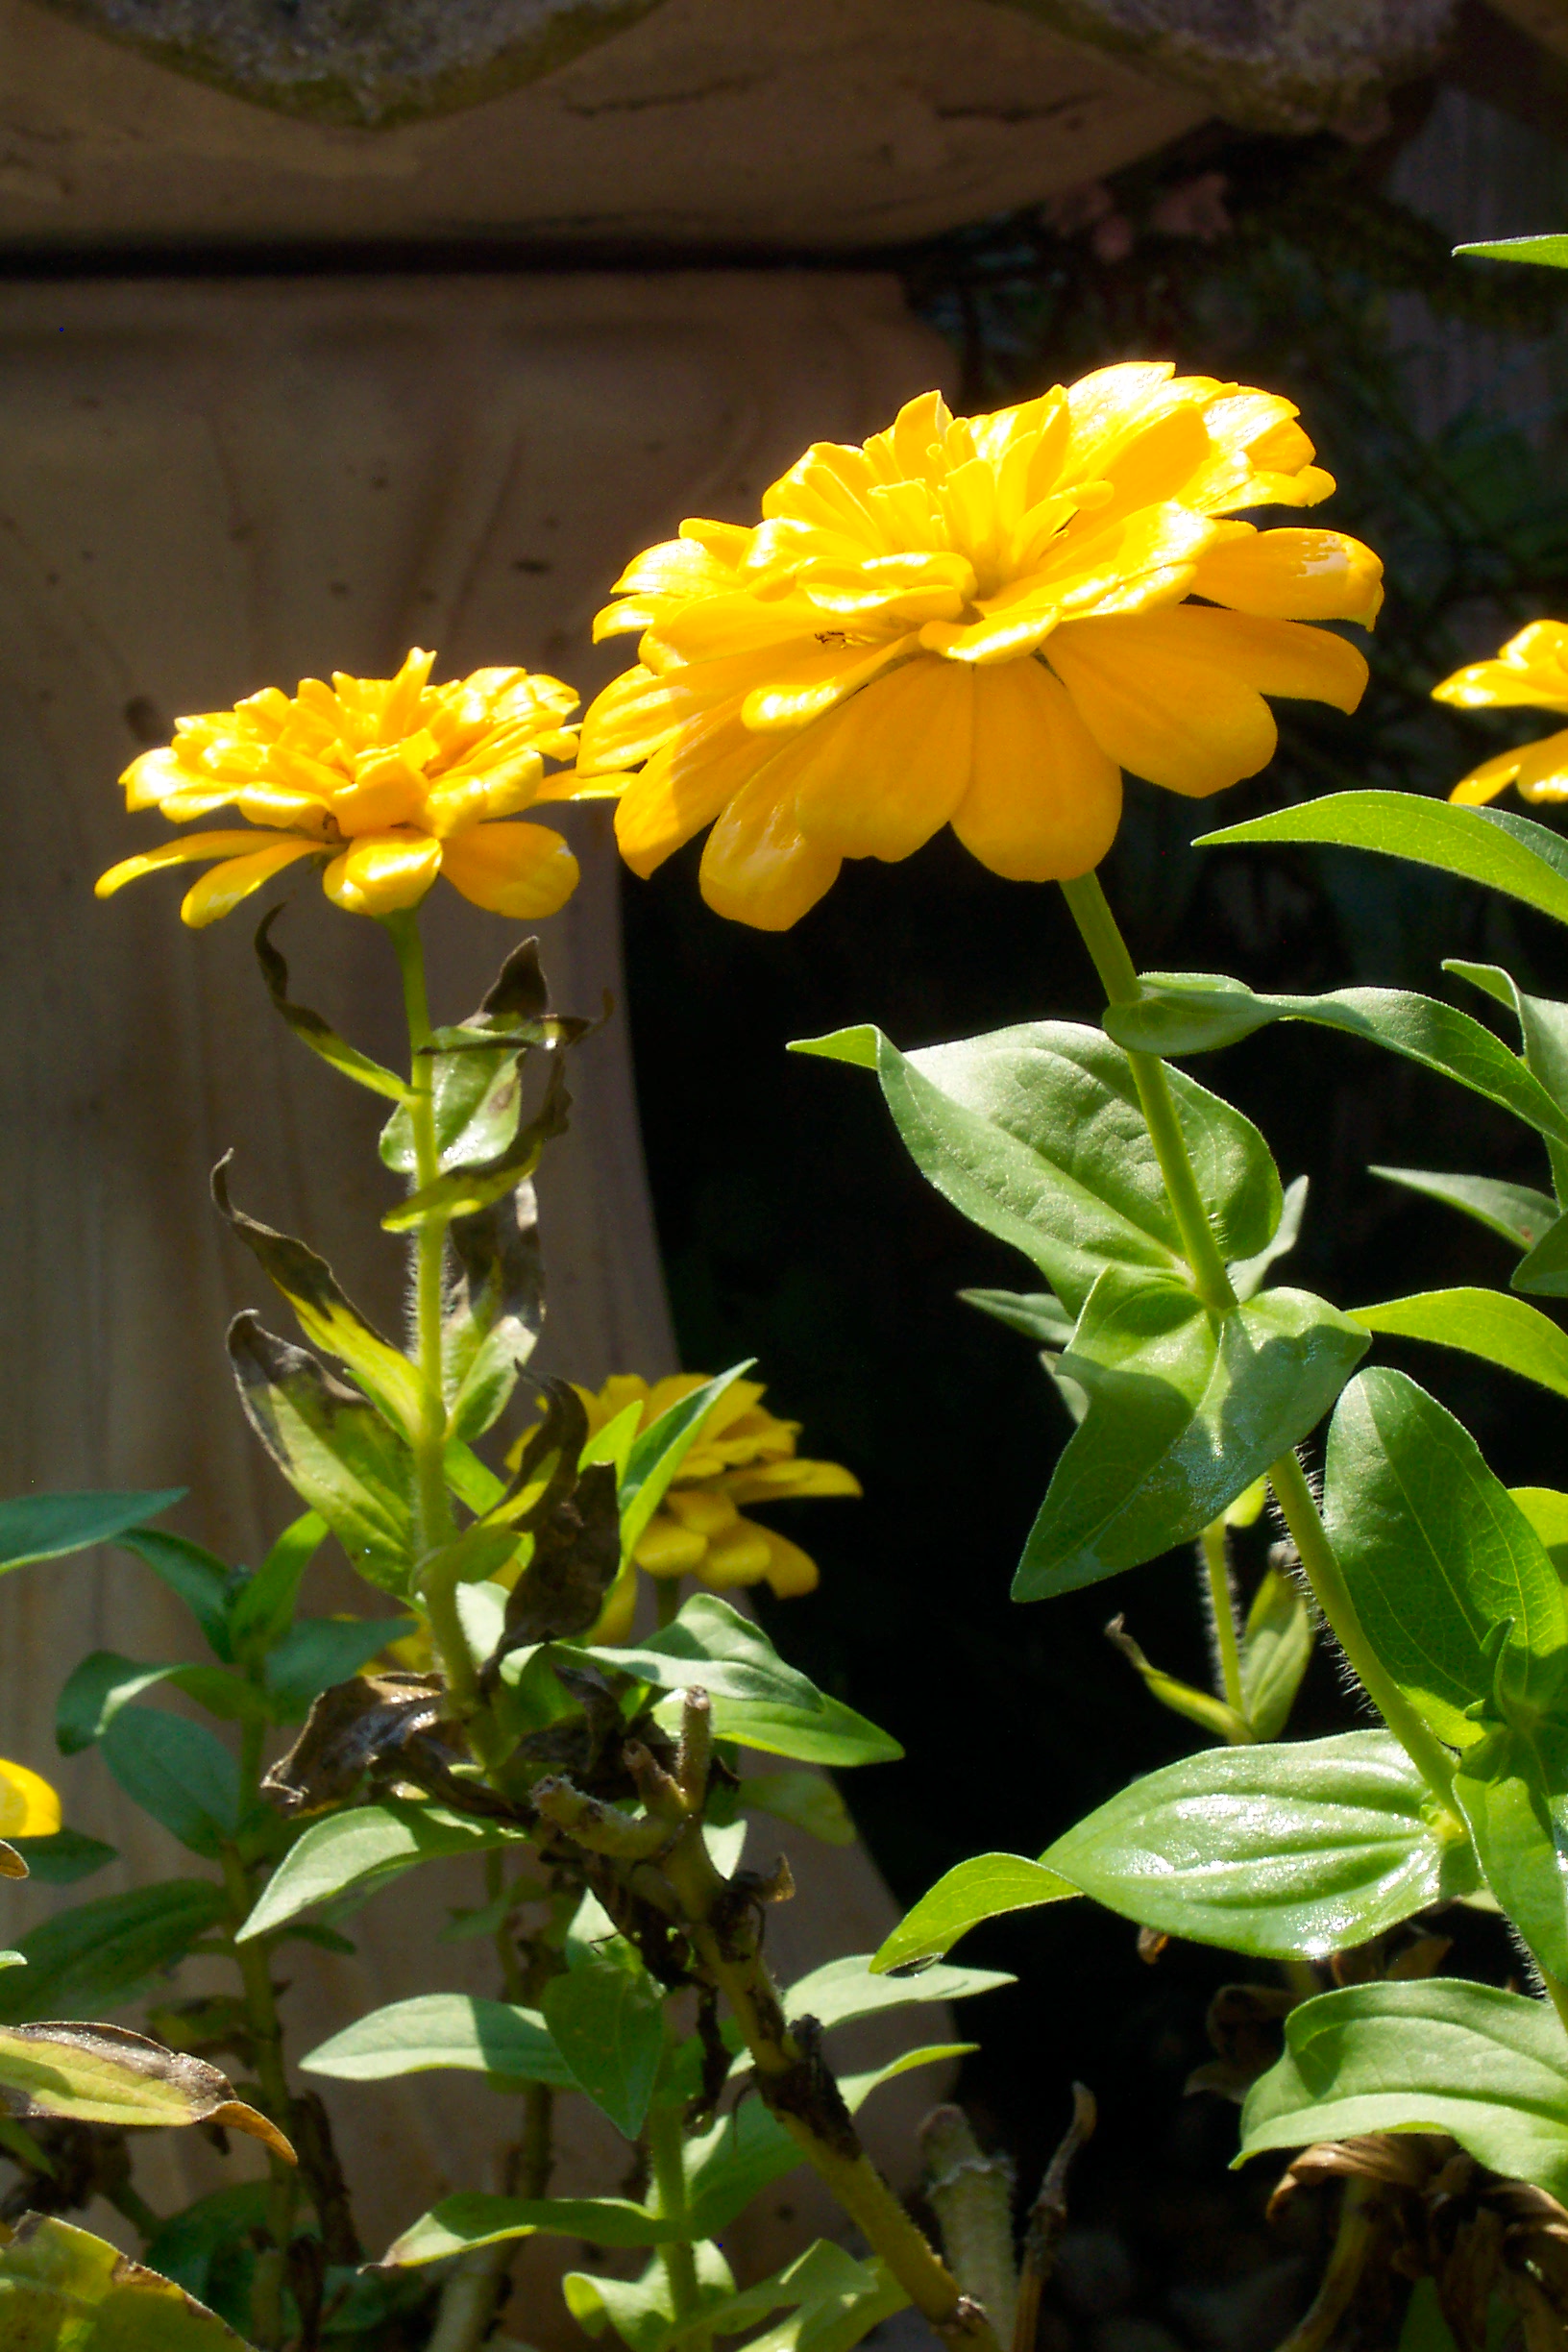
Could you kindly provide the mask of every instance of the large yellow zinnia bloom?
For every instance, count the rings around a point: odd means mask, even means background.
[[[1568,624],[1538,620],[1520,630],[1502,648],[1498,658],[1460,668],[1433,690],[1434,698],[1464,708],[1526,705],[1568,715]],[[1473,806],[1489,802],[1511,782],[1527,800],[1568,800],[1568,728],[1526,746],[1492,756],[1467,774],[1452,791],[1450,800]]]
[[[1373,619],[1381,602],[1380,560],[1360,542],[1320,528],[1265,530],[1227,518],[1249,505],[1311,505],[1334,489],[1287,401],[1257,390],[1175,375],[1167,363],[1126,363],[992,416],[953,419],[938,393],[916,400],[861,449],[820,443],[765,494],[756,528],[696,521],[630,565],[598,631],[641,630],[640,662],[599,696],[582,724],[581,772],[642,767],[617,810],[622,854],[643,875],[706,824],[701,890],[716,911],[766,929],[788,928],[829,889],[844,857],[905,858],[947,822],[994,872],[1019,879],[1067,879],[1095,867],[1117,830],[1123,767],[1182,795],[1208,796],[1262,768],[1278,741],[1264,694],[1304,697],[1353,709],[1367,680],[1363,657],[1338,636],[1301,623]]]
[[[578,867],[562,836],[539,824],[504,821],[537,801],[593,794],[571,771],[545,778],[544,758],[572,759],[576,730],[562,723],[579,698],[559,679],[512,668],[490,668],[438,686],[429,682],[435,655],[415,649],[392,679],[304,679],[293,698],[268,687],[228,711],[180,719],[172,746],[141,754],[120,777],[132,811],[155,806],[174,821],[203,817],[232,803],[254,829],[196,832],[114,866],[95,886],[101,897],[162,867],[201,860],[220,860],[186,894],[180,912],[193,928],[210,923],[296,860],[312,857],[324,864],[323,887],[339,907],[380,917],[421,901],[440,872],[480,908],[527,921],[557,911],[576,885]]]

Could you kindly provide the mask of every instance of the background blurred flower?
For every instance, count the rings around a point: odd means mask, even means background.
[[[1460,668],[1433,690],[1434,698],[1465,709],[1524,705],[1568,714],[1568,625],[1545,619],[1526,625],[1501,649],[1498,658]],[[1453,801],[1473,805],[1489,802],[1511,782],[1523,797],[1536,801],[1568,799],[1568,728],[1528,745],[1494,755],[1470,772],[1450,793]]]
[[[1324,529],[1256,529],[1230,517],[1244,506],[1313,504],[1335,486],[1284,399],[1151,363],[1125,363],[994,415],[954,419],[936,392],[908,404],[890,429],[858,448],[818,443],[765,496],[756,528],[697,521],[631,564],[597,632],[641,631],[640,661],[600,695],[582,723],[582,773],[642,766],[617,810],[622,854],[643,875],[707,824],[701,890],[716,911],[766,929],[788,928],[829,889],[844,857],[905,858],[948,821],[977,859],[1011,879],[1067,879],[1096,866],[1117,831],[1123,767],[1179,794],[1202,797],[1257,772],[1278,741],[1265,693],[1356,706],[1368,675],[1362,656],[1341,638],[1302,623],[1374,619],[1382,599],[1380,561],[1362,543]]]
[[[570,760],[576,752],[576,729],[562,723],[579,698],[559,679],[512,668],[489,668],[439,686],[429,683],[435,655],[415,649],[393,679],[304,679],[294,698],[268,687],[228,711],[180,719],[172,746],[143,753],[120,777],[132,811],[155,806],[176,822],[233,805],[252,829],[198,832],[116,865],[96,885],[100,897],[159,868],[200,860],[220,860],[186,894],[180,912],[192,927],[210,923],[297,859],[320,860],[327,895],[351,912],[379,916],[417,904],[443,871],[465,897],[489,911],[527,920],[557,911],[576,885],[578,867],[561,835],[538,824],[502,821],[537,801],[614,792],[617,779],[582,786],[571,771],[545,778],[544,758]]]
[[[0,1759],[0,1839],[48,1837],[58,1832],[61,1823],[61,1807],[56,1791],[36,1773],[10,1760]]]

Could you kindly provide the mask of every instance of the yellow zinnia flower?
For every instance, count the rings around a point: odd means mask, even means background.
[[[581,773],[643,766],[619,804],[616,828],[625,859],[643,875],[708,823],[701,890],[716,911],[766,929],[788,928],[825,893],[845,857],[906,858],[946,822],[992,870],[1016,879],[1068,879],[1095,867],[1116,833],[1123,767],[1182,795],[1205,796],[1260,770],[1278,741],[1264,694],[1305,697],[1354,709],[1368,675],[1358,650],[1307,622],[1373,619],[1381,601],[1380,560],[1360,542],[1322,529],[1255,527],[1227,518],[1249,505],[1311,505],[1334,489],[1286,400],[1204,378],[1176,378],[1169,363],[1126,363],[992,416],[954,419],[936,392],[914,401],[863,448],[818,443],[764,496],[758,527],[696,521],[630,565],[597,632],[641,631],[640,661],[598,697],[582,724]]]
[[[0,1839],[45,1837],[57,1834],[62,1822],[60,1799],[52,1786],[31,1770],[9,1760],[0,1759]]]
[[[557,678],[494,667],[435,687],[429,682],[435,655],[415,649],[393,679],[304,679],[293,698],[271,687],[244,699],[233,710],[180,719],[173,745],[141,754],[121,776],[130,810],[156,806],[177,822],[233,804],[255,830],[200,831],[114,866],[95,886],[101,897],[163,866],[219,859],[184,897],[181,916],[193,928],[212,922],[295,860],[313,856],[324,865],[323,887],[338,906],[380,917],[417,904],[443,871],[464,896],[491,912],[527,920],[557,911],[576,886],[579,868],[561,835],[538,824],[502,821],[538,801],[615,790],[617,781],[584,787],[573,772],[544,778],[543,758],[572,759],[576,730],[562,723],[579,698]]]
[[[1568,624],[1538,620],[1520,630],[1502,648],[1498,658],[1460,668],[1433,690],[1434,698],[1465,709],[1523,705],[1568,714]],[[1473,806],[1489,802],[1511,782],[1523,797],[1533,801],[1568,799],[1568,728],[1532,743],[1490,757],[1466,775],[1452,791],[1450,800]]]

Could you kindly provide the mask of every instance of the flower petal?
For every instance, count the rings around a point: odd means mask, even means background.
[[[820,1581],[820,1573],[816,1563],[802,1549],[772,1529],[758,1526],[755,1531],[766,1539],[769,1556],[764,1576],[777,1598],[784,1599],[802,1596],[816,1588]]]
[[[1090,735],[1064,684],[1037,660],[1024,660],[976,673],[972,778],[952,818],[953,831],[982,865],[1011,879],[1039,881],[1069,879],[1091,870],[1109,850],[1119,822],[1123,791],[1119,769]]]
[[[295,841],[261,848],[220,862],[195,883],[181,903],[181,919],[189,928],[203,928],[226,916],[233,908],[302,856],[321,854],[319,845]]]
[[[1516,763],[1515,786],[1522,797],[1531,800],[1559,801],[1568,798],[1568,730],[1562,730],[1531,745],[1511,755]]]
[[[260,846],[289,845],[292,856],[304,855],[320,845],[292,835],[269,834],[256,829],[233,829],[186,835],[121,862],[101,875],[95,885],[95,896],[107,897],[142,875],[176,865],[207,859],[243,855]]]
[[[327,895],[347,911],[378,917],[418,904],[431,887],[443,864],[443,845],[432,837],[408,831],[363,834],[329,865],[322,880]]]
[[[616,835],[622,856],[634,872],[646,879],[670,854],[705,826],[780,751],[778,738],[750,732],[741,722],[739,698],[688,723],[674,741],[652,758],[623,795],[616,812]]]
[[[1433,690],[1433,698],[1462,707],[1524,705],[1568,711],[1568,625],[1548,620],[1529,625],[1506,644],[1497,659],[1467,666],[1449,675]]]
[[[1492,756],[1471,772],[1455,786],[1449,796],[1451,801],[1463,805],[1479,806],[1490,802],[1513,781],[1518,772],[1524,754],[1524,747]]]
[[[794,811],[802,834],[838,855],[900,860],[923,845],[950,816],[968,786],[971,769],[975,673],[968,665],[926,658],[906,664],[867,688],[795,741],[803,755]]]
[[[1259,532],[1237,526],[1237,535],[1226,538],[1199,557],[1191,585],[1193,595],[1250,615],[1303,622],[1346,619],[1371,625],[1383,602],[1383,566],[1377,555],[1360,540],[1330,530],[1286,527]]]
[[[527,822],[482,822],[442,844],[441,868],[450,882],[470,901],[489,911],[524,921],[556,913],[577,885],[579,866],[565,840],[552,829]]]
[[[6,1759],[0,1759],[0,1835],[6,1838],[52,1836],[60,1829],[61,1819],[61,1801],[55,1788],[29,1768]]]
[[[804,838],[794,818],[794,757],[802,739],[798,736],[728,802],[709,835],[698,874],[704,901],[720,916],[776,932],[792,927],[830,888],[843,863],[838,855]]]

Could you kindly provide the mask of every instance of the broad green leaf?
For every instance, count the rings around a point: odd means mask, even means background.
[[[1233,1263],[1228,1271],[1237,1298],[1245,1301],[1257,1295],[1275,1262],[1294,1249],[1299,1239],[1309,1190],[1309,1178],[1303,1176],[1295,1178],[1285,1191],[1279,1224],[1270,1241],[1251,1258]]]
[[[1334,795],[1200,837],[1196,845],[1220,845],[1265,841],[1309,842],[1372,850],[1458,874],[1515,897],[1560,921],[1568,921],[1568,846],[1550,829],[1509,813],[1466,807],[1407,792],[1372,791]]]
[[[1455,256],[1472,256],[1568,269],[1568,236],[1558,233],[1548,233],[1500,240],[1462,243],[1452,250]]]
[[[225,1904],[222,1888],[212,1879],[172,1879],[60,1911],[19,1939],[28,1966],[0,1979],[0,2021],[14,2023],[93,2013],[125,2005],[223,1919]]]
[[[1512,1286],[1519,1291],[1557,1298],[1568,1296],[1568,1214],[1555,1223],[1513,1270]],[[1563,1188],[1568,1191],[1568,1180]]]
[[[161,1531],[136,1526],[115,1537],[120,1547],[140,1558],[190,1608],[214,1654],[227,1664],[233,1656],[228,1635],[227,1614],[230,1593],[239,1575],[203,1547],[184,1538]]]
[[[235,1590],[229,1606],[229,1633],[234,1655],[248,1660],[266,1654],[291,1625],[302,1577],[331,1531],[325,1519],[316,1511],[307,1511],[291,1522],[273,1544],[259,1569]]]
[[[973,1926],[996,1916],[1077,1897],[1080,1889],[1037,1862],[1005,1852],[972,1856],[946,1873],[898,1923],[867,1965],[877,1973],[937,1960]]]
[[[957,1293],[960,1299],[1048,1350],[1062,1351],[1070,1345],[1077,1319],[1068,1314],[1052,1292],[1023,1294],[998,1289],[967,1288]]]
[[[1374,1165],[1367,1172],[1409,1190],[1438,1200],[1472,1216],[1519,1249],[1531,1249],[1558,1217],[1557,1205],[1550,1196],[1527,1187],[1482,1177]]]
[[[400,1433],[410,1438],[418,1432],[423,1407],[418,1370],[408,1358],[377,1334],[347,1299],[326,1261],[306,1244],[258,1222],[233,1207],[227,1192],[227,1158],[213,1170],[212,1188],[217,1209],[291,1307],[307,1341],[346,1365],[360,1387]]]
[[[285,2145],[276,2128],[237,2098],[233,2087],[215,2066],[113,2025],[56,2021],[0,2028],[0,2105],[10,2116],[131,2127],[178,2127],[212,2120],[264,2140],[282,2154]]]
[[[1148,1659],[1139,1644],[1125,1629],[1124,1620],[1118,1615],[1106,1628],[1107,1636],[1140,1677],[1153,1700],[1206,1731],[1210,1737],[1231,1745],[1253,1737],[1248,1720],[1224,1701],[1162,1670]]]
[[[430,1050],[425,1056],[430,1075],[432,1110],[441,1171],[480,1166],[494,1160],[513,1142],[519,1123],[523,1090],[520,1047],[514,1042],[486,1043],[481,1030],[464,1034],[461,1024],[452,1036],[455,1050]],[[380,1157],[388,1167],[406,1176],[415,1175],[417,1164],[411,1118],[405,1101],[390,1117],[380,1139]],[[473,1049],[464,1051],[457,1039]]]
[[[382,1589],[405,1593],[412,1571],[415,1542],[411,1504],[411,1455],[379,1411],[328,1376],[316,1358],[267,1334],[253,1312],[238,1314],[229,1330],[229,1348],[246,1414],[275,1462],[306,1505],[325,1519],[358,1572]]]
[[[409,1090],[404,1080],[353,1046],[334,1032],[320,1015],[288,999],[288,964],[271,940],[271,929],[283,910],[281,905],[270,909],[257,927],[253,943],[273,1006],[302,1043],[341,1073],[370,1090],[399,1102],[406,1098]]]
[[[15,1838],[7,1841],[27,1864],[30,1875],[42,1885],[69,1885],[92,1874],[119,1857],[115,1848],[68,1828],[62,1828],[50,1837]]]
[[[1305,1436],[1335,1400],[1368,1344],[1363,1333],[1323,1301],[1286,1287],[1266,1290],[1223,1318],[1213,1317],[1188,1287],[1125,1268],[1110,1268],[1101,1276],[1060,1369],[1089,1393],[1089,1410],[1060,1458],[1014,1580],[1015,1600],[1038,1600],[1097,1581],[1197,1536],[1286,1450]]]
[[[819,1771],[748,1776],[742,1780],[738,1801],[747,1811],[763,1813],[801,1828],[821,1841],[838,1847],[855,1844],[856,1829],[844,1800],[831,1779]]]
[[[351,1895],[362,1899],[423,1861],[485,1851],[523,1841],[521,1832],[502,1824],[460,1818],[442,1809],[391,1800],[350,1809],[311,1825],[280,1863],[236,1939],[241,1941],[270,1933],[313,1904]]]
[[[1462,1287],[1425,1293],[1349,1311],[1351,1319],[1377,1334],[1426,1340],[1471,1354],[1568,1397],[1568,1333],[1523,1300],[1492,1289]]]
[[[265,2242],[269,2183],[264,2179],[241,2183],[203,2196],[163,2221],[143,2250],[146,2265],[233,2320],[248,2325],[255,2242]]]
[[[631,1972],[609,1960],[595,1960],[553,1978],[545,1988],[541,2008],[548,2030],[575,2083],[628,2140],[636,2140],[646,2116],[664,2048],[663,2006],[659,1988],[645,1971]]]
[[[1026,1255],[1043,1273],[1069,1314],[1076,1315],[1107,1264],[1149,1268],[1176,1278],[1185,1270],[1180,1239],[1126,1056],[1097,1029],[1044,1021],[903,1056],[873,1028],[848,1030],[791,1047],[875,1069],[900,1134],[921,1172],[964,1215]],[[1172,1072],[1172,1092],[1210,1220],[1227,1259],[1245,1259],[1264,1249],[1279,1227],[1284,1196],[1267,1147],[1250,1121],[1180,1072]]]
[[[344,1620],[308,1618],[297,1620],[265,1658],[264,1679],[282,1720],[299,1720],[306,1714],[312,1701],[323,1691],[355,1675],[392,1642],[415,1631],[418,1620],[408,1617]]]
[[[1461,1892],[1474,1879],[1465,1847],[1438,1829],[1426,1784],[1391,1735],[1367,1730],[1309,1742],[1206,1750],[1135,1782],[1054,1843],[1040,1859],[1045,1870],[1143,1927],[1262,1958],[1316,1958],[1368,1941],[1428,1905]]]
[[[1328,1439],[1324,1518],[1363,1631],[1384,1667],[1439,1739],[1463,1750],[1482,1735],[1468,1710],[1492,1695],[1493,1676],[1483,1650],[1490,1629],[1511,1621],[1509,1646],[1534,1662],[1534,1678],[1545,1690],[1560,1668],[1568,1629],[1561,1582],[1531,1525],[1488,1468],[1464,1429],[1413,1382],[1382,1366],[1360,1375],[1341,1398]]]
[[[86,1550],[115,1539],[141,1521],[158,1516],[183,1499],[185,1488],[141,1493],[120,1492],[51,1494],[0,1501],[0,1572]]]
[[[493,1425],[509,1401],[520,1372],[532,1355],[544,1316],[544,1275],[533,1187],[527,1180],[474,1215],[453,1219],[448,1231],[455,1272],[445,1296],[442,1345],[442,1379],[449,1405],[451,1435],[460,1439],[477,1437]]]
[[[1381,1046],[1454,1080],[1519,1117],[1549,1139],[1568,1149],[1568,1115],[1522,1061],[1492,1031],[1453,1006],[1413,993],[1381,989],[1348,989],[1317,996],[1262,995],[1226,975],[1151,973],[1141,977],[1142,995],[1136,1002],[1106,1009],[1108,1031],[1128,1048],[1165,1056],[1209,1051],[1237,1041],[1276,1021],[1301,1021],[1335,1030]]]
[[[754,1359],[737,1363],[671,1406],[632,1442],[618,1486],[621,1521],[623,1557],[629,1557],[695,1441],[709,1411],[734,1382],[751,1368]]]
[[[1541,1540],[1561,1580],[1568,1580],[1568,1495],[1550,1489],[1530,1487],[1510,1489],[1511,1498],[1519,1507]]]
[[[238,1771],[233,1756],[204,1726],[155,1708],[132,1704],[115,1713],[102,1736],[101,1749],[110,1773],[122,1790],[190,1850],[208,1859],[216,1858],[222,1842],[236,1832],[239,1811]]]
[[[1319,1996],[1295,2008],[1286,2020],[1286,2054],[1251,2090],[1242,2115],[1242,2155],[1380,2131],[1420,2129],[1448,2132],[1480,2163],[1504,2175],[1532,2182],[1560,2200],[1568,2195],[1568,2039],[1549,2005],[1484,1985],[1436,1977],[1356,1986]]]
[[[789,1987],[782,1997],[787,2016],[793,2021],[804,2016],[814,2017],[825,2032],[870,2015],[934,2001],[945,2002],[974,1997],[1015,1982],[1006,1972],[943,1965],[926,1969],[911,1979],[873,1972],[873,1964],[882,1958],[879,1953],[847,1955],[822,1965]]]
[[[369,2013],[310,2051],[300,2063],[304,2070],[351,2081],[377,2080],[421,2071],[450,2069],[486,2073],[502,2083],[535,2082],[568,2090],[577,2085],[540,2014],[521,2007],[458,1994],[434,1994],[399,2001]]]
[[[1541,1966],[1560,1980],[1568,1976],[1568,1822],[1558,1826],[1549,1802],[1541,1792],[1539,1759],[1516,1754],[1517,1744],[1506,1738],[1483,1751],[1484,1775],[1461,1767],[1453,1783],[1454,1796],[1466,1821],[1486,1883]],[[1515,1765],[1527,1761],[1532,1769],[1521,1772]]]
[[[859,2262],[831,2242],[819,2240],[781,2272],[709,2311],[672,2333],[671,2346],[686,2343],[696,2334],[725,2336],[740,2335],[774,2311],[787,2306],[794,2315],[781,2327],[751,2342],[771,2346],[771,2352],[845,2352],[875,2325],[907,2304],[907,2298],[877,2259]]]
[[[1524,992],[1506,968],[1445,958],[1442,968],[1466,979],[1513,1012],[1521,1030],[1521,1046],[1526,1064],[1559,1106],[1568,1105],[1568,1006]],[[1568,1153],[1560,1143],[1547,1139],[1555,1188],[1559,1197],[1568,1195]],[[1519,1287],[1536,1287],[1533,1284],[1520,1283]]]
[[[243,1678],[222,1668],[172,1664],[149,1665],[108,1652],[90,1652],[67,1678],[56,1709],[56,1741],[63,1754],[78,1752],[102,1737],[120,1709],[160,1683],[177,1686],[224,1720],[266,1722],[270,1716],[264,1701]]]
[[[1270,1567],[1261,1580],[1250,1606],[1240,1647],[1242,1691],[1245,1716],[1256,1740],[1274,1741],[1284,1727],[1311,1657],[1314,1638],[1311,1615],[1303,1590],[1289,1576]]]
[[[576,2238],[602,2246],[652,2246],[677,2236],[674,2225],[625,2198],[612,2196],[527,2200],[467,2192],[445,2199],[404,2233],[380,2259],[387,2266],[409,2266],[437,2261],[485,2245],[544,2233]]]
[[[180,2287],[127,2258],[116,2246],[51,2216],[30,2213],[23,2217],[9,2243],[0,2248],[0,2338],[16,2352],[246,2352],[242,2339]]]
[[[784,1663],[761,1629],[722,1598],[700,1591],[690,1596],[672,1624],[639,1643],[610,1649],[553,1643],[552,1655],[603,1672],[606,1666],[665,1690],[700,1685],[714,1698],[789,1707],[809,1715],[821,1709],[821,1698],[808,1678]]]
[[[674,2294],[666,2262],[655,2252],[637,2279],[596,2278],[582,2272],[569,2273],[560,2282],[569,2312],[589,2336],[598,2337],[611,2326],[630,2352],[667,2352],[677,2337]],[[688,2321],[714,2308],[727,2307],[734,2299],[734,2277],[719,2247],[701,2239],[691,2247],[698,2292]]]
[[[808,1709],[775,1702],[737,1701],[722,1697],[713,1699],[712,1719],[715,1737],[760,1752],[830,1768],[844,1768],[898,1760],[905,1752],[897,1741],[841,1702],[821,1693],[819,1705]],[[652,1710],[662,1728],[679,1732],[680,1700],[670,1698]]]
[[[404,1203],[381,1216],[382,1229],[394,1233],[416,1232],[435,1216],[445,1220],[478,1214],[531,1178],[546,1143],[566,1132],[572,1103],[564,1080],[564,1063],[554,1058],[542,1103],[534,1116],[519,1128],[511,1142],[486,1163],[455,1165],[409,1195]]]

